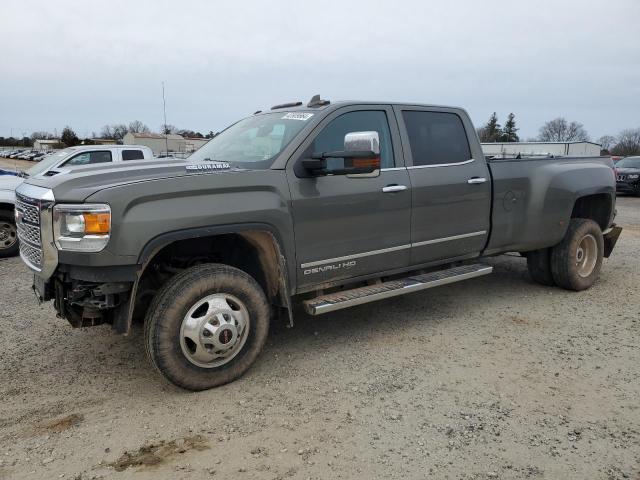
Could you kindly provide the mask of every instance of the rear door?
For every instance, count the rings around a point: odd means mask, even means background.
[[[411,264],[415,265],[442,260],[477,256],[487,242],[490,226],[491,188],[489,172],[479,145],[475,146],[473,154],[468,137],[475,134],[473,126],[466,115],[462,115],[455,109],[423,107],[395,106],[395,111],[401,125],[401,134],[412,188],[411,251]]]
[[[411,192],[407,170],[404,166],[397,124],[391,107],[386,105],[347,106],[333,112],[324,119],[301,145],[287,165],[287,176],[291,191],[294,222],[299,288],[407,267],[409,262]],[[308,178],[301,177],[296,165],[316,152],[344,150],[344,137],[348,132],[375,131],[379,134],[382,169],[375,175],[331,175]],[[335,158],[336,168],[340,168],[341,160]],[[335,162],[331,159],[328,166]]]

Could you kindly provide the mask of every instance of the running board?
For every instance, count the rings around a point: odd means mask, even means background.
[[[341,291],[317,297],[303,302],[306,310],[310,315],[319,315],[337,310],[418,291],[456,282],[485,275],[492,273],[493,267],[481,264],[474,264],[450,268],[429,273],[421,274],[364,287]]]

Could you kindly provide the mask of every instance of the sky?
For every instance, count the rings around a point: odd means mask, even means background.
[[[410,0],[236,1],[0,0],[0,136],[19,136],[42,130],[53,132],[69,125],[81,136],[89,136],[106,124],[140,120],[156,131],[163,123],[162,86],[165,82],[167,123],[205,133],[218,130],[257,110],[288,101],[308,101],[314,93],[331,100],[403,101],[465,107],[478,127],[495,111],[501,123],[513,112],[523,140],[535,136],[543,122],[559,116],[582,123],[593,139],[628,128],[640,128],[640,0]]]

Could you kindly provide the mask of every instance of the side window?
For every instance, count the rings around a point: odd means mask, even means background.
[[[380,139],[381,168],[391,168],[395,165],[391,140],[391,135],[385,111],[364,110],[346,113],[332,120],[317,136],[307,151],[309,156],[314,153],[344,150],[344,139],[346,134],[351,132],[372,131],[377,131]],[[329,169],[341,168],[343,164],[343,159],[329,159],[327,163]]]
[[[89,151],[77,155],[65,162],[62,166],[78,166],[101,163],[105,163],[112,162],[112,156],[110,151]]]
[[[452,113],[416,111],[403,111],[402,113],[409,140],[414,166],[443,164],[463,162],[472,159],[466,134],[460,117]]]
[[[123,161],[144,159],[144,155],[142,151],[140,150],[123,150],[122,153],[122,157]]]

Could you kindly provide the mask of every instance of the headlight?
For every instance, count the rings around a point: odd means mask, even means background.
[[[627,176],[629,177],[627,178],[632,179],[638,179],[640,175],[638,174],[631,174]]]
[[[59,250],[90,252],[97,252],[103,250],[107,244],[110,237],[111,223],[111,213],[109,205],[103,204],[80,204],[74,205],[66,204],[54,205],[53,212],[53,218],[54,240]]]

